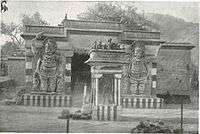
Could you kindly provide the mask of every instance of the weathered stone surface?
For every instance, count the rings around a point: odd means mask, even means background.
[[[8,66],[8,75],[12,77],[12,79],[14,79],[17,85],[24,85],[25,83],[25,58],[23,57],[11,57],[7,59],[9,60],[7,62]]]
[[[189,90],[190,85],[189,80],[189,74],[191,62],[190,59],[190,50],[178,49],[161,49],[158,56],[158,71],[157,78],[158,82],[157,93],[165,93],[169,90],[171,94],[183,94],[187,93],[184,91]]]

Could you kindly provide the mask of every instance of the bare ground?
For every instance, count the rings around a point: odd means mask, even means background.
[[[5,132],[66,132],[66,120],[62,119],[57,119],[63,109],[68,109],[66,108],[50,108],[46,107],[44,108],[40,107],[18,106],[4,106],[0,105],[0,131]],[[115,133],[119,132],[124,133],[129,133],[131,129],[137,125],[139,121],[144,120],[156,120],[160,119],[166,122],[170,122],[173,125],[180,126],[180,109],[123,109],[122,113],[121,113],[123,117],[121,121],[113,122],[95,121],[87,120],[89,121],[77,120],[70,120],[70,132],[75,132],[79,133],[80,132],[84,133],[89,132],[107,133],[111,132]],[[194,132],[198,130],[198,110],[190,110],[184,109],[184,132]],[[79,108],[70,108],[71,113]]]

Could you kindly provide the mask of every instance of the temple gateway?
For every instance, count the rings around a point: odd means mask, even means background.
[[[40,26],[26,25],[24,33],[21,35],[25,40],[26,53],[25,64],[25,75],[27,88],[22,97],[23,104],[27,105],[50,106],[70,106],[74,104],[72,95],[83,91],[85,85],[87,88],[88,101],[94,106],[119,106],[123,108],[161,108],[163,104],[163,98],[159,98],[163,92],[170,90],[174,90],[174,86],[170,82],[179,84],[184,95],[188,90],[190,85],[188,76],[187,67],[190,63],[190,50],[194,47],[186,43],[168,43],[160,39],[160,32],[154,32],[142,30],[129,30],[122,24],[114,22],[100,22],[92,21],[70,20],[66,18],[57,26]],[[169,66],[179,62],[180,58],[185,56],[187,57],[181,63],[176,65],[172,74],[165,72],[171,68]],[[177,79],[182,80],[182,83],[178,83]]]

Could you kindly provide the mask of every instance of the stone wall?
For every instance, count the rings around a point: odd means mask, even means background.
[[[162,94],[167,92],[168,90],[170,94],[187,94],[187,92],[190,88],[189,78],[189,74],[191,63],[190,54],[190,50],[188,50],[184,48],[172,48],[174,49],[168,48],[166,48],[162,49],[162,47],[158,55],[158,66],[157,64],[158,69],[158,73],[157,78],[158,84],[156,93],[158,94]]]
[[[11,78],[15,80],[15,81],[18,86],[20,85],[24,85],[25,83],[25,57],[9,57],[7,62],[8,66],[8,74]]]

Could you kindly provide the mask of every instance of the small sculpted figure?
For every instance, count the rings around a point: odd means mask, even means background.
[[[99,43],[97,47],[98,49],[102,49],[102,41],[99,41]]]
[[[96,40],[93,44],[92,49],[97,49],[97,42]]]
[[[108,41],[108,49],[111,50],[112,48],[112,41],[111,37]]]
[[[104,49],[108,49],[108,45],[106,44],[104,44],[103,47]]]

